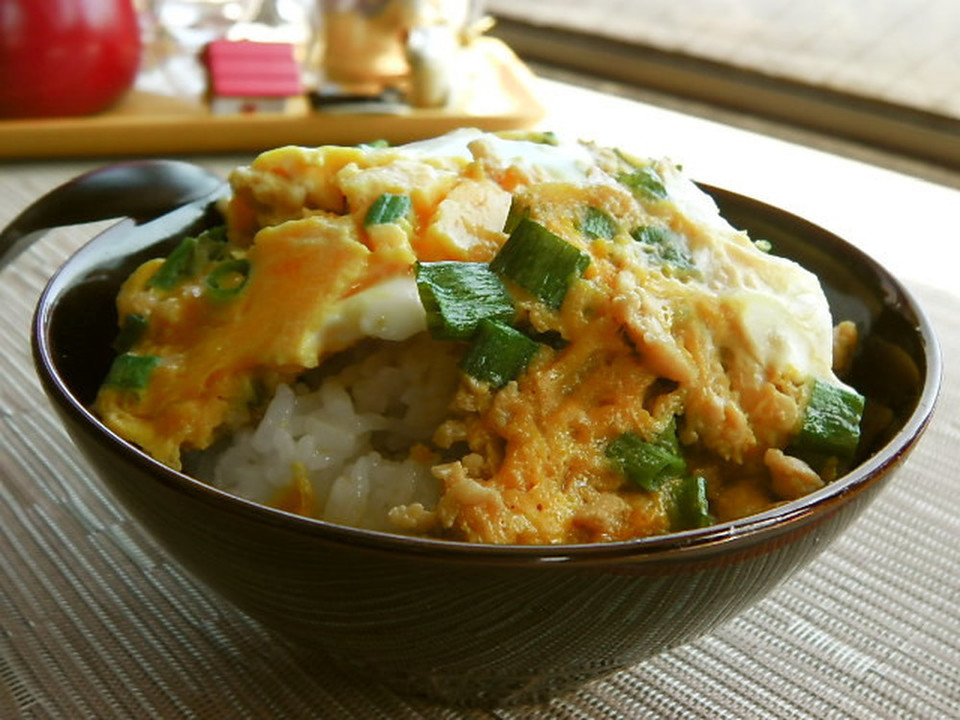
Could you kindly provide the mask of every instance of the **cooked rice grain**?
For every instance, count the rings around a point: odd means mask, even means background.
[[[458,381],[456,345],[434,342],[424,335],[402,343],[382,343],[335,374],[324,377],[312,388],[305,382],[279,386],[257,427],[238,431],[228,446],[213,457],[201,458],[197,472],[207,475],[214,485],[226,491],[260,503],[271,503],[293,482],[295,464],[301,464],[313,489],[315,517],[332,522],[378,530],[399,530],[387,517],[392,508],[418,502],[428,509],[436,504],[440,485],[431,473],[429,464],[406,457],[412,444],[429,441],[446,413]]]

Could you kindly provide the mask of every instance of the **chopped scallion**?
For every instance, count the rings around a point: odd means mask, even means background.
[[[191,273],[196,247],[196,239],[192,237],[185,237],[167,257],[147,283],[148,287],[152,287],[164,290],[171,290]]]
[[[521,201],[516,198],[516,196],[512,196],[511,202],[507,217],[504,224],[503,232],[509,235],[515,230],[520,221],[529,217],[530,211],[529,207]]]
[[[636,434],[631,432],[624,433],[612,441],[606,448],[606,456],[611,459],[629,481],[648,491],[656,491],[668,478],[677,477],[685,471],[686,466],[677,446],[675,433],[672,429],[654,442],[646,441]]]
[[[158,357],[151,355],[138,355],[130,353],[125,353],[115,357],[103,385],[117,388],[131,390],[138,390],[146,387],[153,371],[160,361]]]
[[[528,141],[540,144],[545,144],[555,146],[559,145],[558,137],[554,131],[542,131],[540,132],[531,132],[527,138]]]
[[[622,184],[634,191],[638,191],[643,197],[653,200],[663,200],[667,198],[668,194],[663,181],[656,169],[650,166],[645,166],[637,168],[630,172],[620,174],[617,179]]]
[[[590,262],[589,254],[555,234],[543,226],[524,217],[518,223],[501,249],[490,263],[491,268],[497,273],[510,280],[537,297],[550,307],[559,309],[573,280],[583,274]]]
[[[219,225],[205,230],[198,236],[197,240],[208,242],[215,244],[222,244],[227,242],[227,229],[225,225]]]
[[[660,262],[677,270],[693,270],[695,266],[682,235],[668,228],[657,226],[641,226],[633,229],[630,233],[635,240],[645,246],[656,258]]]
[[[856,451],[860,436],[860,425],[865,403],[864,397],[852,390],[840,387],[816,378],[812,385],[809,399],[804,414],[800,430],[794,442],[794,447],[801,456],[811,454],[823,457],[835,457],[846,460],[852,458]]]
[[[218,226],[204,231],[196,239],[196,245],[190,275],[200,272],[206,264],[220,260],[226,255],[227,233],[225,226]]]
[[[498,133],[498,136],[506,140],[517,141],[524,141],[538,144],[559,145],[559,141],[558,137],[554,131],[513,130],[515,131],[502,131]]]
[[[387,193],[382,193],[371,205],[365,217],[364,226],[393,223],[406,216],[411,208],[411,201],[407,195]]]
[[[585,210],[580,223],[580,228],[583,233],[589,237],[596,238],[611,239],[617,234],[618,228],[616,221],[605,211],[595,206],[588,206]]]
[[[661,492],[665,502],[671,530],[678,531],[694,529],[708,526],[712,524],[714,520],[710,513],[706,479],[700,476],[689,476],[673,479],[662,488]]]
[[[500,277],[492,271],[487,263],[444,261],[446,262],[417,263],[416,276],[419,295],[426,312],[427,326],[432,336],[438,339],[467,339],[472,336],[480,320],[486,318],[508,323],[513,320],[515,313],[513,301]]]
[[[500,322],[484,319],[478,323],[476,334],[461,362],[461,369],[467,374],[496,388],[502,387],[522,373],[542,345],[517,330]]]
[[[207,277],[205,282],[208,296],[217,301],[232,298],[241,292],[248,282],[251,268],[249,260],[241,258],[224,261],[216,266]]]

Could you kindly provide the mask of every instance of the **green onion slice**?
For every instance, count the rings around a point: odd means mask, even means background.
[[[198,241],[205,242],[215,245],[221,245],[227,243],[227,229],[225,225],[218,225],[205,230],[197,237]]]
[[[147,286],[167,291],[171,290],[184,280],[196,274],[205,263],[222,257],[227,240],[227,231],[225,226],[217,226],[206,230],[196,237],[190,236],[183,238],[148,281]]]
[[[865,403],[864,397],[852,390],[817,379],[812,384],[810,396],[804,414],[800,430],[794,441],[795,448],[800,455],[811,454],[823,457],[836,457],[847,460],[855,454],[860,439],[860,425]]]
[[[653,442],[646,441],[636,434],[631,432],[624,433],[609,443],[606,449],[606,456],[613,461],[618,468],[629,481],[648,491],[658,490],[664,482],[683,473],[687,467],[679,452],[675,431],[671,428]]]
[[[124,353],[115,358],[104,381],[104,385],[121,389],[138,390],[146,387],[154,368],[161,362],[158,357],[151,355],[138,355],[130,353]]]
[[[633,238],[644,246],[663,264],[668,265],[677,270],[693,270],[695,265],[682,235],[668,228],[657,226],[641,226],[633,229],[630,233]]]
[[[208,296],[215,300],[226,300],[234,297],[242,291],[248,282],[251,268],[249,260],[241,258],[224,261],[216,266],[206,279],[205,283]]]
[[[620,174],[616,179],[622,184],[634,191],[638,192],[644,197],[651,200],[665,200],[668,196],[665,185],[660,175],[653,167],[647,166],[637,168],[630,172]]]
[[[225,226],[218,226],[204,231],[196,239],[196,244],[191,271],[191,275],[199,272],[206,264],[223,259],[227,253],[227,231]]]
[[[710,513],[706,479],[700,476],[677,477],[669,482],[660,490],[665,501],[671,529],[677,531],[694,529],[708,526],[712,524],[714,520]]]
[[[585,210],[580,224],[580,228],[583,233],[589,237],[596,238],[611,239],[617,234],[618,228],[616,221],[606,212],[600,208],[593,206],[588,206]]]
[[[510,207],[504,225],[503,232],[509,234],[513,233],[520,221],[529,217],[530,213],[530,207],[512,195]]]
[[[503,323],[485,318],[478,322],[476,334],[461,362],[461,369],[467,374],[496,388],[502,387],[512,380],[520,376],[541,346],[521,332]]]
[[[364,226],[394,223],[408,214],[411,208],[411,202],[409,196],[400,194],[384,193],[377,198],[371,205],[365,217]]]
[[[167,257],[147,283],[147,286],[169,291],[177,285],[191,273],[196,249],[196,239],[192,237],[185,237],[181,241]]]
[[[546,131],[534,132],[530,131],[524,139],[534,143],[555,146],[559,145],[559,139],[554,131]]]
[[[500,277],[492,271],[487,263],[446,261],[442,262],[417,263],[416,276],[419,295],[426,312],[427,327],[433,337],[448,340],[467,339],[473,335],[480,320],[486,318],[509,323],[514,319],[515,311],[513,301]]]
[[[590,262],[590,255],[555,234],[543,226],[527,218],[523,218],[517,224],[507,241],[489,264],[493,271],[509,279],[535,296],[554,309],[559,309],[573,280],[583,274]]]

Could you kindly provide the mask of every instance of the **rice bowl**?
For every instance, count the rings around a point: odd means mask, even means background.
[[[813,492],[760,513],[692,530],[611,542],[501,546],[377,532],[301,517],[236,497],[164,465],[106,426],[90,409],[114,354],[109,347],[117,329],[116,299],[124,279],[146,258],[167,256],[184,235],[197,235],[223,222],[206,199],[153,222],[116,224],[68,259],[51,280],[38,303],[32,337],[37,374],[68,431],[104,487],[179,564],[229,602],[305,651],[302,671],[329,674],[328,662],[361,678],[444,702],[489,706],[543,699],[696,638],[747,608],[825,550],[883,489],[916,445],[933,412],[943,366],[932,327],[912,297],[892,275],[852,245],[799,217],[719,188],[707,188],[732,223],[770,241],[776,251],[816,273],[837,318],[851,318],[862,332],[848,381],[866,393],[868,405],[890,409],[893,418],[880,427],[867,422],[852,470]]]

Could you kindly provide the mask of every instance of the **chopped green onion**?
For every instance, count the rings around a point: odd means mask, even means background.
[[[226,254],[227,244],[227,231],[225,226],[218,226],[204,231],[196,239],[196,245],[190,274],[195,274],[201,270],[209,263],[223,259]]]
[[[521,220],[528,218],[530,214],[530,210],[528,206],[513,196],[511,202],[507,217],[504,224],[503,232],[509,235],[514,231]]]
[[[193,261],[196,248],[196,239],[192,237],[185,237],[166,258],[163,263],[149,280],[146,286],[166,290],[171,290],[185,278],[189,275],[192,269]]]
[[[205,230],[196,237],[190,236],[183,238],[148,281],[146,286],[168,291],[171,290],[184,280],[194,275],[207,263],[220,259],[224,254],[227,241],[227,230],[225,226],[217,226]]]
[[[653,200],[663,200],[667,198],[668,194],[663,181],[658,172],[653,167],[645,166],[637,168],[631,172],[620,174],[616,179],[622,184],[635,191],[639,191],[643,197]]]
[[[864,397],[852,390],[841,387],[817,379],[813,381],[809,399],[804,414],[800,430],[793,444],[799,453],[846,459],[852,458],[857,448],[860,436],[860,425],[865,403]]]
[[[588,206],[585,210],[580,224],[580,228],[583,233],[589,237],[596,238],[611,239],[617,234],[618,228],[616,221],[606,212],[600,208],[593,206]]]
[[[590,262],[590,256],[580,249],[534,221],[524,218],[517,224],[507,241],[490,263],[491,268],[500,275],[509,279],[541,300],[550,307],[559,309],[573,280],[583,274]]]
[[[411,202],[409,196],[400,194],[384,193],[377,198],[371,205],[365,217],[364,226],[393,223],[407,215],[411,208]]]
[[[503,139],[515,141],[525,141],[538,144],[559,145],[559,141],[555,132],[551,131],[518,130],[516,131],[502,131],[497,134]]]
[[[225,225],[219,225],[205,230],[196,238],[200,241],[208,241],[214,244],[222,244],[227,242],[227,229]]]
[[[146,386],[154,369],[161,361],[158,357],[151,355],[137,355],[130,353],[125,353],[115,357],[103,385],[123,389],[139,390]]]
[[[668,228],[656,226],[642,226],[633,229],[630,233],[633,238],[651,251],[661,263],[669,265],[678,270],[693,270],[695,266],[682,235]]]
[[[130,313],[125,318],[118,334],[112,346],[117,352],[124,353],[131,349],[140,339],[145,332],[148,325],[148,321],[146,317],[142,315],[134,313]]]
[[[432,336],[438,339],[466,339],[473,335],[479,321],[485,317],[507,323],[513,320],[515,313],[513,301],[500,277],[492,271],[487,263],[444,261],[445,262],[417,263],[416,276],[419,295],[426,312],[427,326]]]
[[[461,369],[467,374],[496,388],[500,388],[519,376],[525,369],[541,346],[536,342],[519,331],[500,322],[482,318],[478,324],[476,334],[461,362]]]
[[[249,260],[240,258],[224,261],[215,267],[207,277],[205,282],[208,296],[218,301],[232,298],[241,292],[248,282],[251,268]]]
[[[545,144],[555,146],[559,144],[558,138],[555,132],[551,131],[541,131],[537,132],[531,131],[524,135],[521,139],[538,144]]]
[[[679,531],[693,529],[709,526],[714,522],[709,510],[709,502],[707,496],[707,483],[704,477],[698,476],[691,477],[679,477],[667,483],[661,491],[666,502],[671,531]]]
[[[624,433],[612,441],[606,448],[606,456],[611,459],[629,481],[648,491],[656,491],[666,480],[684,473],[686,466],[684,460],[680,455],[675,432],[671,430],[665,433],[654,442],[649,442],[632,432]]]

